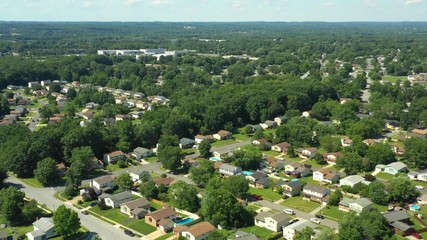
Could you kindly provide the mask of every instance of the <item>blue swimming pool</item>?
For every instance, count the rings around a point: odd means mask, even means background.
[[[184,225],[189,223],[193,221],[194,219],[189,217],[184,219],[183,219],[176,222],[177,225]]]
[[[248,176],[253,174],[253,172],[249,171],[243,171],[241,172],[245,175],[249,175]]]
[[[420,206],[415,204],[413,205],[411,205],[410,208],[413,212],[414,211],[420,210]]]
[[[221,161],[221,159],[216,157],[210,157],[209,160],[216,162]]]

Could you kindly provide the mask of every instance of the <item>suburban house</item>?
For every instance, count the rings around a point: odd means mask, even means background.
[[[102,190],[104,191],[110,189],[114,186],[114,179],[111,175],[107,175],[107,176],[100,177],[90,181],[90,187],[93,187],[95,191],[96,191],[98,195],[101,191]]]
[[[65,176],[65,175],[67,171],[67,167],[63,164],[65,163],[58,163],[60,164],[56,164],[56,166],[57,174],[62,177]]]
[[[187,138],[181,138],[179,142],[179,147],[182,149],[192,148],[195,144],[195,140]]]
[[[232,165],[226,164],[222,164],[219,168],[219,173],[226,176],[233,176],[241,173],[242,171],[243,170],[239,167],[234,166]]]
[[[362,143],[364,143],[368,146],[371,146],[377,143],[375,140],[376,139],[366,139],[362,141],[364,142]]]
[[[396,234],[399,234],[403,236],[407,236],[410,235],[415,232],[415,229],[410,226],[411,224],[410,218],[408,214],[406,212],[402,211],[393,211],[384,213],[383,214],[390,226],[394,230]]]
[[[104,167],[103,162],[95,157],[94,156],[91,160],[90,164],[90,168],[91,170],[98,169],[102,169]]]
[[[130,107],[136,107],[136,104],[137,100],[131,99],[127,99],[126,102],[127,106]],[[140,111],[141,115],[137,117],[134,117],[137,119],[141,117],[142,117],[142,112],[141,113]],[[130,115],[132,115],[131,113]]]
[[[199,134],[195,136],[194,140],[196,144],[200,144],[203,140],[206,140],[213,141],[214,139],[212,135],[201,135]]]
[[[277,122],[269,120],[264,121],[266,122],[260,124],[260,125],[264,130],[268,129],[272,129],[277,128],[278,125]]]
[[[395,175],[400,172],[404,172],[408,171],[407,165],[401,162],[397,161],[398,162],[394,162],[387,165],[380,164],[376,165],[375,169],[380,171],[384,171],[386,173],[390,174]]]
[[[427,180],[427,170],[419,170],[417,171],[411,171],[408,173],[408,177],[412,180],[422,181],[426,182]]]
[[[302,190],[302,183],[301,183],[298,181],[294,181],[292,182],[286,182],[282,185],[283,193],[284,196],[292,197],[300,194]]]
[[[274,213],[266,212],[259,212],[255,217],[255,226],[257,226],[265,228],[271,231],[278,232],[282,231],[283,227],[289,224],[290,217],[285,213],[283,212]]]
[[[141,111],[133,111],[131,112],[130,113],[130,114],[133,120],[134,119],[141,119],[143,115],[143,112]]]
[[[169,231],[173,230],[174,226],[175,226],[175,222],[170,219],[161,219],[158,223],[158,228],[164,232],[171,232]]]
[[[87,109],[94,109],[98,107],[99,105],[99,104],[92,102],[87,103],[85,106]]]
[[[311,168],[310,168],[303,166],[301,167],[299,167],[292,171],[291,171],[290,175],[293,177],[298,178],[302,177],[306,177],[310,175],[311,175],[312,171]]]
[[[126,171],[129,173],[129,174],[132,180],[132,181],[137,182],[142,181],[140,180],[144,178],[144,176],[149,179],[150,179],[150,175],[148,171],[143,170],[139,168],[135,168],[131,170]]]
[[[134,98],[139,99],[145,96],[146,95],[140,92],[134,92],[133,97]]]
[[[132,218],[139,219],[144,218],[146,214],[150,213],[150,201],[149,201],[145,198],[141,198],[134,200],[120,205],[120,211],[125,214],[131,217]]]
[[[319,151],[318,150],[317,148],[306,148],[308,149],[303,149],[301,152],[300,157],[305,158],[314,158],[315,154]]]
[[[315,229],[316,227],[316,225],[306,220],[299,220],[299,221],[284,227],[283,230],[283,238],[286,240],[293,240],[297,239],[295,238],[297,233],[308,227],[308,228]]]
[[[130,155],[136,158],[136,160],[140,161],[142,159],[153,156],[153,151],[149,149],[141,147],[136,147]]]
[[[399,143],[394,143],[392,144],[391,145],[392,150],[395,154],[395,155],[399,156],[403,156],[405,152],[405,149],[403,145]]]
[[[115,119],[116,121],[131,120],[132,118],[130,115],[118,114],[116,116],[115,114]]]
[[[207,238],[211,232],[215,231],[216,229],[211,223],[207,222],[201,222],[194,225],[187,227],[189,226],[180,226],[175,230],[175,236],[177,236],[181,235],[181,236],[190,240],[202,240]]]
[[[121,151],[115,151],[110,153],[104,154],[103,159],[105,163],[112,164],[116,163],[118,160],[122,160],[126,158],[126,155]]]
[[[29,240],[44,240],[58,235],[54,230],[54,223],[52,218],[42,217],[33,223],[33,231],[26,234],[25,234]]]
[[[330,190],[327,188],[326,188],[319,186],[310,184],[306,184],[303,189],[303,193],[304,197],[312,201],[320,202],[322,203],[326,203],[329,199]]]
[[[331,184],[339,181],[340,175],[328,168],[324,168],[313,172],[313,180],[318,181],[325,182]]]
[[[124,95],[128,97],[133,97],[134,92],[132,91],[126,91],[125,90]]]
[[[286,154],[290,145],[288,142],[283,142],[272,146],[271,149],[272,151],[284,153]]]
[[[214,151],[212,154],[214,157],[222,159],[223,158],[227,156],[232,156],[233,154],[234,153],[230,152],[230,149],[228,149],[224,148],[224,149]]]
[[[232,133],[228,131],[222,130],[221,129],[218,133],[214,134],[213,133],[213,138],[217,140],[221,140],[230,139],[232,138]]]
[[[413,129],[410,133],[409,135],[415,137],[427,138],[427,129]]]
[[[106,206],[110,206],[112,208],[116,208],[120,207],[121,204],[124,203],[128,202],[132,200],[132,195],[130,191],[127,191],[123,192],[108,196],[105,197],[104,200]]]
[[[341,136],[340,142],[341,140],[341,144],[344,148],[345,147],[351,146],[353,141],[347,136],[343,136],[342,138]]]
[[[369,183],[370,182],[366,181],[365,180],[362,176],[358,175],[350,175],[340,180],[339,181],[339,185],[342,186],[348,186],[353,187],[358,184],[361,183],[368,185]]]
[[[235,237],[235,239],[242,240],[259,240],[257,236],[255,234],[251,234],[243,231],[238,230],[234,235]]]
[[[173,178],[167,177],[165,178],[156,179],[154,180],[155,186],[160,187],[161,185],[168,186],[172,185],[177,182],[177,180]]]
[[[365,198],[353,199],[347,198],[343,198],[339,203],[339,210],[347,212],[352,211],[357,212],[355,213],[360,213],[364,210],[366,209],[370,209],[372,207],[372,203],[369,199]]]
[[[291,172],[297,169],[298,168],[303,167],[303,165],[301,163],[297,162],[292,162],[286,165],[285,166],[285,171],[287,172]]]
[[[341,152],[336,152],[334,153],[324,153],[323,156],[324,160],[327,161],[328,164],[336,164],[337,158],[343,155],[342,154]]]
[[[262,164],[266,167],[270,169],[271,170],[280,170],[284,169],[284,161],[271,156],[267,156],[267,157]]]
[[[86,120],[90,120],[93,119],[94,115],[94,113],[90,111],[85,111],[82,113],[82,117]]]
[[[159,226],[158,223],[163,219],[175,220],[176,216],[176,212],[174,208],[168,207],[162,209],[145,215],[145,222],[148,224],[153,226],[157,228]]]
[[[254,173],[245,177],[249,182],[249,186],[256,188],[260,188],[263,189],[269,187],[271,181],[265,173],[258,171]]]
[[[136,108],[144,110],[149,110],[150,106],[150,104],[146,102],[139,100],[136,102]]]
[[[280,125],[286,123],[286,117],[284,116],[278,116],[280,117],[275,117],[274,119],[274,123],[275,121],[279,127]]]
[[[272,149],[270,148],[274,145],[266,139],[264,138],[260,139],[254,140],[252,142],[253,145],[258,146],[262,146],[267,148],[268,149]]]

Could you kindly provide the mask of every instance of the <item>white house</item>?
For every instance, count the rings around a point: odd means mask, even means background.
[[[290,218],[289,217],[286,213],[282,212],[275,213],[265,212],[259,212],[255,217],[255,225],[261,227],[262,227],[275,232],[280,232],[284,226],[288,225],[289,223]]]
[[[397,161],[398,162],[394,162],[387,165],[379,164],[375,166],[376,170],[383,171],[386,173],[390,174],[395,175],[400,172],[405,172],[408,170],[407,165],[401,162]]]
[[[239,167],[234,166],[227,164],[222,164],[219,168],[219,173],[228,176],[233,176],[238,174],[242,172],[242,169]]]
[[[411,171],[408,173],[408,177],[412,180],[422,181],[426,182],[427,180],[427,170],[419,170],[417,171]]]
[[[313,172],[313,180],[317,181],[330,183],[338,181],[340,176],[335,172],[328,168],[324,168]]]
[[[330,194],[330,190],[327,188],[311,184],[306,184],[303,189],[303,196],[307,199],[323,203],[327,202],[325,197]]]
[[[124,192],[118,193],[104,198],[105,205],[110,207],[112,208],[116,208],[120,207],[120,205],[127,202],[132,201],[132,195],[130,191],[126,191]]]
[[[44,240],[58,235],[54,230],[54,223],[52,218],[50,218],[42,217],[33,223],[33,227],[34,229],[33,231],[26,234],[27,238],[30,240]]]
[[[33,82],[28,82],[28,87],[31,88],[35,88],[35,87],[40,85],[39,82],[35,81]]]
[[[316,228],[316,225],[306,220],[304,220],[300,219],[300,220],[290,225],[284,227],[283,230],[283,238],[286,240],[295,240],[296,233],[301,231],[307,227],[314,229]]]
[[[126,157],[126,155],[121,151],[114,151],[116,152],[107,153],[109,154],[104,154],[103,158],[104,162],[111,164],[111,163],[113,164],[117,162],[119,160],[125,159]]]
[[[149,172],[141,169],[132,169],[127,171],[129,174],[133,182],[138,182],[145,176],[149,178],[150,178],[150,176]]]
[[[189,227],[183,226],[183,231],[182,229],[180,235],[190,240],[202,240],[207,238],[211,232],[215,231],[216,229],[211,223],[207,222],[201,222]]]
[[[218,133],[214,134],[213,133],[213,138],[217,140],[221,140],[230,139],[232,137],[232,133],[228,131],[222,130],[221,129]]]
[[[90,181],[90,187],[93,187],[96,192],[99,193],[100,193],[101,190],[106,189],[112,188],[114,185],[114,179],[111,175],[107,175],[107,176],[100,177]]]
[[[136,160],[140,161],[142,159],[153,156],[153,151],[149,149],[141,147],[136,147],[130,155],[136,158]]]
[[[366,209],[370,209],[372,207],[372,203],[369,199],[365,198],[353,199],[347,198],[343,198],[339,203],[339,210],[347,212],[352,211],[357,212],[355,213],[360,213],[364,210]]]
[[[286,117],[284,116],[278,116],[280,117],[275,117],[274,120],[277,124],[277,125],[281,126],[280,125],[285,123],[286,121]]]
[[[367,185],[370,183],[366,181],[365,180],[362,176],[358,175],[350,175],[340,180],[339,183],[340,186],[347,186],[354,187],[356,184],[363,183]]]

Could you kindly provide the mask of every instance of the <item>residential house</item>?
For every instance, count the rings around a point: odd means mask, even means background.
[[[118,160],[122,160],[126,159],[126,155],[121,151],[116,151],[106,154],[104,154],[103,159],[105,163],[111,164],[115,164]]]
[[[176,213],[175,209],[170,207],[166,207],[166,208],[152,212],[146,215],[145,216],[145,223],[146,223],[157,228],[160,220],[165,219],[175,220],[176,218]]]
[[[233,154],[234,153],[230,152],[230,149],[222,148],[224,149],[214,151],[212,154],[214,157],[222,159],[223,158],[228,156],[232,156]]]
[[[98,107],[99,105],[99,104],[92,102],[87,103],[85,106],[87,109],[94,109]]]
[[[370,183],[366,181],[365,180],[362,176],[358,175],[351,175],[339,180],[339,185],[342,186],[348,186],[353,187],[358,184],[361,183],[367,185]]]
[[[28,87],[30,88],[34,88],[40,85],[39,82],[35,81],[31,82],[28,82]]]
[[[302,183],[298,181],[292,181],[288,182],[285,182],[282,186],[283,191],[283,195],[286,196],[291,197],[296,196],[300,194],[302,190]]]
[[[304,111],[301,116],[307,118],[309,118],[310,117],[311,111]]]
[[[318,149],[313,147],[312,148],[302,149],[299,154],[301,158],[310,158],[308,159],[314,158],[315,155],[318,151]]]
[[[132,200],[132,194],[130,191],[126,191],[124,192],[119,193],[112,195],[110,195],[104,198],[105,205],[110,207],[112,208],[116,208],[120,207],[121,204],[128,202]]]
[[[408,173],[408,177],[412,180],[422,181],[427,182],[427,169],[423,170],[413,171],[411,171]]]
[[[131,108],[134,107],[136,107],[137,101],[138,100],[131,99],[127,99],[126,101],[126,105]]]
[[[291,172],[297,169],[297,168],[304,167],[302,166],[304,165],[299,162],[290,162],[289,164],[285,165],[285,172]]]
[[[118,114],[115,116],[115,120],[117,121],[130,120],[132,119],[131,115]]]
[[[93,119],[94,115],[94,113],[90,111],[86,111],[82,113],[82,117],[86,120],[89,120]]]
[[[336,152],[334,153],[324,153],[323,156],[324,160],[327,161],[328,164],[336,164],[337,158],[343,155],[342,154],[341,152]]]
[[[385,119],[386,129],[387,129],[391,131],[395,130],[399,128],[400,122],[396,120]]]
[[[61,177],[65,176],[67,171],[67,167],[63,164],[65,163],[58,163],[60,164],[56,164],[56,166],[57,174]]]
[[[402,236],[406,236],[410,235],[415,232],[415,229],[410,226],[413,223],[411,223],[409,215],[404,211],[393,211],[384,213],[383,214],[390,226],[394,230],[396,234],[398,234]]]
[[[283,142],[272,146],[271,149],[272,151],[279,152],[286,154],[287,154],[288,149],[290,146],[291,145],[287,142]]]
[[[200,135],[196,135],[194,140],[196,144],[200,144],[203,140],[209,140],[211,143],[214,139],[212,135],[202,135],[198,134]]]
[[[284,161],[271,156],[267,156],[267,157],[263,163],[265,167],[269,168],[269,169],[274,171],[275,170],[283,170],[284,168]]]
[[[277,122],[269,120],[264,121],[266,122],[260,124],[260,125],[264,130],[268,129],[272,129],[277,128],[277,124],[278,126]]]
[[[103,162],[95,157],[94,156],[91,160],[90,165],[90,170],[99,169],[103,169],[104,165],[103,167]]]
[[[364,142],[362,143],[364,143],[368,146],[371,146],[377,143],[375,140],[376,139],[366,139],[362,141]]]
[[[380,164],[376,165],[375,169],[379,171],[383,171],[386,173],[390,174],[395,175],[400,172],[407,172],[408,170],[407,165],[401,162],[397,161],[398,162],[394,162],[387,165]]]
[[[254,140],[253,139],[252,144],[256,146],[260,146],[264,149],[262,150],[270,150],[273,145],[273,144],[266,139],[264,138],[260,139]]]
[[[132,218],[139,219],[144,218],[146,214],[150,213],[150,201],[149,201],[145,198],[141,198],[134,200],[120,205],[120,211],[125,214],[131,217]]]
[[[150,106],[150,104],[146,102],[139,100],[136,102],[136,108],[144,110],[148,110],[148,109]]]
[[[262,227],[274,232],[280,232],[284,226],[288,225],[289,223],[290,218],[289,217],[286,213],[282,212],[275,213],[265,212],[259,212],[255,217],[255,226],[257,226]]]
[[[217,140],[222,140],[231,139],[232,137],[232,133],[228,131],[222,130],[221,129],[218,133],[214,134],[213,133],[213,138]]]
[[[42,217],[33,223],[33,231],[26,234],[25,234],[29,240],[43,240],[54,237],[58,235],[55,231],[54,228],[54,223],[52,218]]]
[[[143,170],[140,168],[134,168],[132,169],[127,171],[129,174],[132,180],[132,181],[137,182],[141,181],[144,177],[150,179],[150,175],[148,171]]]
[[[173,178],[167,177],[165,178],[156,179],[154,180],[155,186],[160,187],[161,185],[168,186],[172,185],[177,182],[177,180]]]
[[[158,223],[158,227],[161,231],[166,232],[171,232],[169,231],[173,230],[174,226],[175,226],[175,222],[169,219],[161,219]]]
[[[316,227],[316,225],[315,225],[309,221],[300,219],[300,220],[283,228],[283,238],[286,240],[293,240],[297,239],[295,238],[297,233],[300,232],[306,228],[308,228],[315,229]]]
[[[427,138],[427,129],[413,129],[410,133],[409,135],[415,137]]]
[[[338,174],[330,169],[328,168],[324,168],[317,171],[313,172],[313,180],[317,181],[324,182],[331,184],[337,182],[340,178],[339,174]]]
[[[365,198],[352,199],[348,198],[343,198],[339,203],[339,210],[347,212],[352,211],[353,211],[359,214],[364,210],[370,209],[372,207],[372,203],[369,199]]]
[[[268,177],[264,172],[262,172],[258,171],[254,173],[245,177],[249,182],[249,186],[256,188],[260,188],[263,189],[269,187],[271,181]]]
[[[125,91],[124,94],[126,97],[133,97],[134,92],[132,91]]]
[[[164,105],[170,100],[163,96],[148,96],[147,99],[151,102],[158,104],[160,104]]]
[[[187,138],[181,138],[179,142],[179,146],[181,149],[185,149],[192,148],[195,144],[195,140]]]
[[[235,236],[234,234],[235,238],[235,239],[240,240],[259,240],[259,238],[254,234],[247,233],[239,230],[237,232],[236,230]]]
[[[125,91],[121,89],[116,89],[113,93],[113,95],[121,96],[125,94],[124,93]]]
[[[304,197],[312,201],[320,202],[322,203],[326,203],[329,199],[330,190],[327,188],[326,188],[319,186],[310,184],[306,184],[303,189],[303,193]]]
[[[301,167],[299,167],[294,170],[290,173],[290,175],[296,178],[305,177],[309,176],[312,172],[311,168],[310,168],[303,166]]]
[[[351,146],[353,141],[347,136],[343,136],[342,138],[341,136],[340,142],[341,140],[341,144],[344,148],[345,147]]]
[[[139,160],[150,157],[154,154],[152,150],[146,148],[140,147],[136,147],[131,154],[131,156],[135,157],[137,161],[141,161]]]
[[[286,117],[284,116],[278,116],[280,117],[275,117],[274,120],[277,124],[279,126],[282,124],[286,123]]]
[[[127,99],[123,97],[115,97],[115,104],[123,104],[127,102]]]
[[[134,91],[133,98],[138,99],[140,99],[144,97],[146,95],[140,92],[135,92]]]
[[[403,145],[399,143],[395,143],[391,144],[392,151],[396,154],[395,155],[399,156],[403,156],[405,152],[405,150],[404,145]]]
[[[234,166],[232,165],[226,164],[222,164],[219,168],[219,173],[225,176],[232,176],[240,174],[242,171],[243,170],[239,167]]]
[[[352,101],[352,99],[350,98],[340,98],[340,103],[342,104]]]
[[[179,226],[178,231],[175,231],[175,236],[180,235],[185,238],[191,240],[202,240],[207,238],[210,234],[211,233],[217,229],[210,223],[208,222],[201,222],[194,225],[187,227],[189,226]]]
[[[90,181],[90,187],[93,187],[94,189],[97,193],[98,195],[101,191],[102,190],[108,190],[114,187],[114,179],[111,175],[107,175],[107,176],[100,177]]]

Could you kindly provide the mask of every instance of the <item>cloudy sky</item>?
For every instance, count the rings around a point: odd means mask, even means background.
[[[427,0],[0,0],[0,20],[27,21],[427,21]]]

